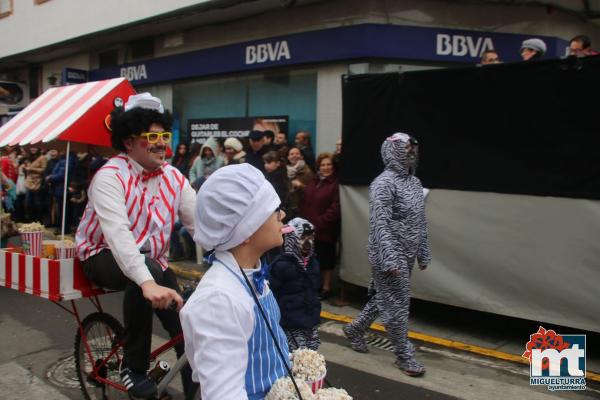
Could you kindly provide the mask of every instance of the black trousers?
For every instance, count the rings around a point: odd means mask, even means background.
[[[149,367],[149,357],[151,350],[151,345],[153,322],[153,312],[157,315],[165,329],[172,339],[182,331],[177,312],[170,310],[154,310],[150,302],[144,298],[140,287],[123,274],[110,250],[105,250],[82,262],[85,275],[98,286],[113,290],[125,290],[123,302],[123,317],[125,328],[124,363],[133,370],[144,373]],[[156,260],[146,257],[146,264],[156,283],[160,285],[180,291],[175,274],[170,268],[164,271]],[[182,341],[175,349],[178,357],[184,353],[184,345]]]

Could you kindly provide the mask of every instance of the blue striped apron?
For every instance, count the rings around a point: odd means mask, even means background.
[[[274,344],[266,324],[255,303],[254,307],[255,321],[255,328],[248,342],[248,360],[245,379],[245,386],[249,400],[262,400],[266,395],[276,380],[288,374]],[[266,296],[257,296],[260,304],[269,320],[270,325],[285,357],[289,354],[288,344],[285,334],[279,324],[280,318],[280,311],[273,294],[270,290]],[[237,278],[252,298],[250,289],[245,281],[229,267],[220,260],[214,259],[226,268]]]

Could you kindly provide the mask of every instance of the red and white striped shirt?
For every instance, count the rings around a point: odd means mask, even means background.
[[[158,260],[164,270],[168,268],[167,259],[170,235],[178,214],[185,228],[193,235],[193,222],[195,194],[188,181],[177,169],[166,163],[162,167],[162,173],[146,176],[142,166],[123,153],[112,158],[96,173],[88,191],[89,200],[76,234],[76,241],[79,259],[85,260],[105,249],[109,248],[126,276],[138,284],[153,279],[145,263],[145,256]]]

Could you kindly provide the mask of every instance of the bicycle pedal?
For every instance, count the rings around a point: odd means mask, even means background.
[[[88,373],[86,377],[87,381],[91,384],[92,384],[98,387],[103,387],[105,384],[101,382],[96,379],[95,378],[92,374],[93,373]],[[105,379],[107,378],[107,367],[105,364],[104,366],[100,367],[97,373],[98,376]],[[96,360],[95,364],[95,368],[97,368],[102,364],[103,360],[98,359],[100,360]]]

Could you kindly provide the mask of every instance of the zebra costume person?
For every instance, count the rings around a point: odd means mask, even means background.
[[[372,279],[370,285],[370,292],[376,291],[354,321],[344,327],[344,332],[354,350],[360,352],[368,352],[363,333],[380,314],[392,342],[396,358],[395,365],[409,376],[422,376],[425,372],[425,368],[415,360],[413,347],[407,336],[410,298],[410,275],[416,259],[421,270],[426,268],[431,259],[427,235],[427,227],[424,206],[423,188],[419,179],[414,176],[418,153],[416,140],[404,133],[395,133],[383,142],[381,152],[385,169],[370,185],[370,220],[368,250],[368,256],[372,269]]]

